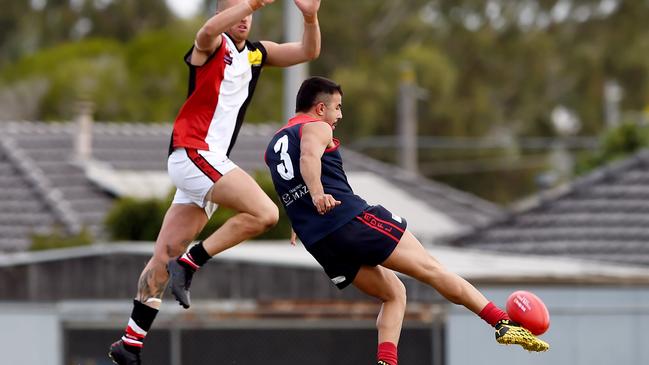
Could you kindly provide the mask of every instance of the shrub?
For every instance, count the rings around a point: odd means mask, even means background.
[[[167,206],[165,200],[152,199],[140,200],[132,198],[120,198],[116,202],[108,214],[106,220],[106,227],[112,239],[119,240],[155,240],[160,229]]]
[[[119,198],[109,213],[106,220],[106,227],[112,239],[119,240],[144,240],[148,241],[155,240],[160,229],[166,211],[171,203],[173,195],[166,199],[154,199],[140,200],[132,198]],[[235,211],[220,206],[197,238],[204,239],[226,222],[229,218],[235,215]],[[263,234],[252,239],[288,239],[290,235],[290,224],[284,210],[280,207],[280,220],[276,226]],[[279,207],[280,203],[273,186],[269,173],[256,172],[253,176],[264,191]]]
[[[36,234],[32,235],[32,242],[29,250],[35,251],[71,247],[90,245],[93,241],[92,234],[84,227],[77,235],[71,235],[64,233],[62,229],[59,227],[49,234]]]
[[[601,146],[596,152],[587,155],[578,161],[577,169],[577,173],[581,174],[602,166],[609,162],[623,158],[636,152],[641,149],[649,146],[649,128],[645,125],[635,123],[627,122],[613,129],[609,130],[603,135]]]

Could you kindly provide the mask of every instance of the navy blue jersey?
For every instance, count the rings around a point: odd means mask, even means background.
[[[311,196],[301,174],[300,167],[300,154],[301,132],[303,125],[317,120],[309,116],[301,115],[290,120],[288,124],[277,132],[268,145],[265,156],[266,163],[269,167],[276,192],[279,196],[295,231],[302,242],[307,246],[313,244],[347,223],[369,206],[365,201],[354,193],[343,170],[342,158],[338,149],[339,142],[334,138],[336,146],[325,151],[321,159],[322,167],[321,180],[325,193],[331,195],[337,200],[341,201],[340,205],[324,215],[320,215],[313,204]]]

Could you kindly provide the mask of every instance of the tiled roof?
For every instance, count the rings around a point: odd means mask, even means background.
[[[649,265],[649,150],[644,150],[629,158],[612,163],[557,189],[543,193],[523,202],[504,219],[476,231],[469,235],[452,240],[450,244],[498,251],[518,253],[567,256],[634,264]]]
[[[413,175],[401,168],[383,162],[351,150],[344,150],[344,161],[346,171],[365,171],[374,173],[385,178],[393,184],[406,191],[417,199],[431,206],[447,215],[454,220],[464,226],[471,227],[480,227],[503,215],[503,209],[499,206],[468,193],[418,175]]]
[[[25,250],[30,242],[29,234],[32,230],[31,222],[40,217],[39,229],[44,229],[54,223],[73,231],[87,226],[95,236],[101,238],[103,234],[103,221],[114,197],[91,181],[83,164],[75,154],[75,138],[78,128],[76,123],[65,122],[61,123],[21,122],[0,122],[0,195],[11,197],[0,201],[0,251]],[[94,123],[92,130],[92,159],[119,171],[166,171],[166,160],[171,130],[171,124],[117,123]],[[472,227],[485,224],[501,213],[500,208],[471,195],[420,177],[409,176],[400,169],[372,159],[349,150],[345,150],[345,166],[348,171],[371,172],[386,179],[399,189],[405,190],[416,199],[441,212],[462,227]],[[270,137],[277,130],[277,125],[254,125],[244,124],[231,157],[242,168],[247,171],[264,170],[263,153]],[[20,224],[10,223],[19,220]]]
[[[21,172],[9,155],[8,147],[3,138],[0,142],[0,200],[1,204],[0,215],[0,247],[4,250],[9,251],[22,250],[30,243],[32,233],[45,233],[54,224],[61,223],[38,195],[34,186]]]

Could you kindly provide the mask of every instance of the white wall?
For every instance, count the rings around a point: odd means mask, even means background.
[[[449,312],[447,327],[447,365],[482,364],[499,364],[503,362],[519,365],[535,364],[574,365],[649,364],[649,287],[611,288],[563,287],[561,288],[525,288],[491,289],[481,288],[486,296],[500,306],[504,307],[506,299],[511,292],[520,289],[530,290],[542,298],[548,307],[551,318],[550,330],[540,338],[550,343],[550,351],[543,353],[530,353],[517,346],[513,347],[499,345],[495,342],[493,329],[472,313],[462,307],[452,306]]]
[[[62,365],[62,352],[61,329],[57,314],[50,308],[39,306],[0,305],[0,323],[3,329],[0,333],[0,351],[2,359],[1,364],[40,365]]]

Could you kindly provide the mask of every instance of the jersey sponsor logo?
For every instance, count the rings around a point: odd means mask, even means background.
[[[256,50],[248,52],[248,57],[249,63],[253,66],[261,66],[262,61],[263,57],[261,52],[258,48]]]
[[[230,65],[232,65],[233,59],[233,58],[229,50],[226,50],[224,57],[224,60],[225,64]]]
[[[282,194],[282,200],[285,206],[287,207],[296,201],[309,194],[308,186],[301,184],[289,189],[289,193]]]
[[[346,279],[346,277],[344,276],[338,276],[331,279],[331,281],[336,285],[341,283],[345,281]]]

